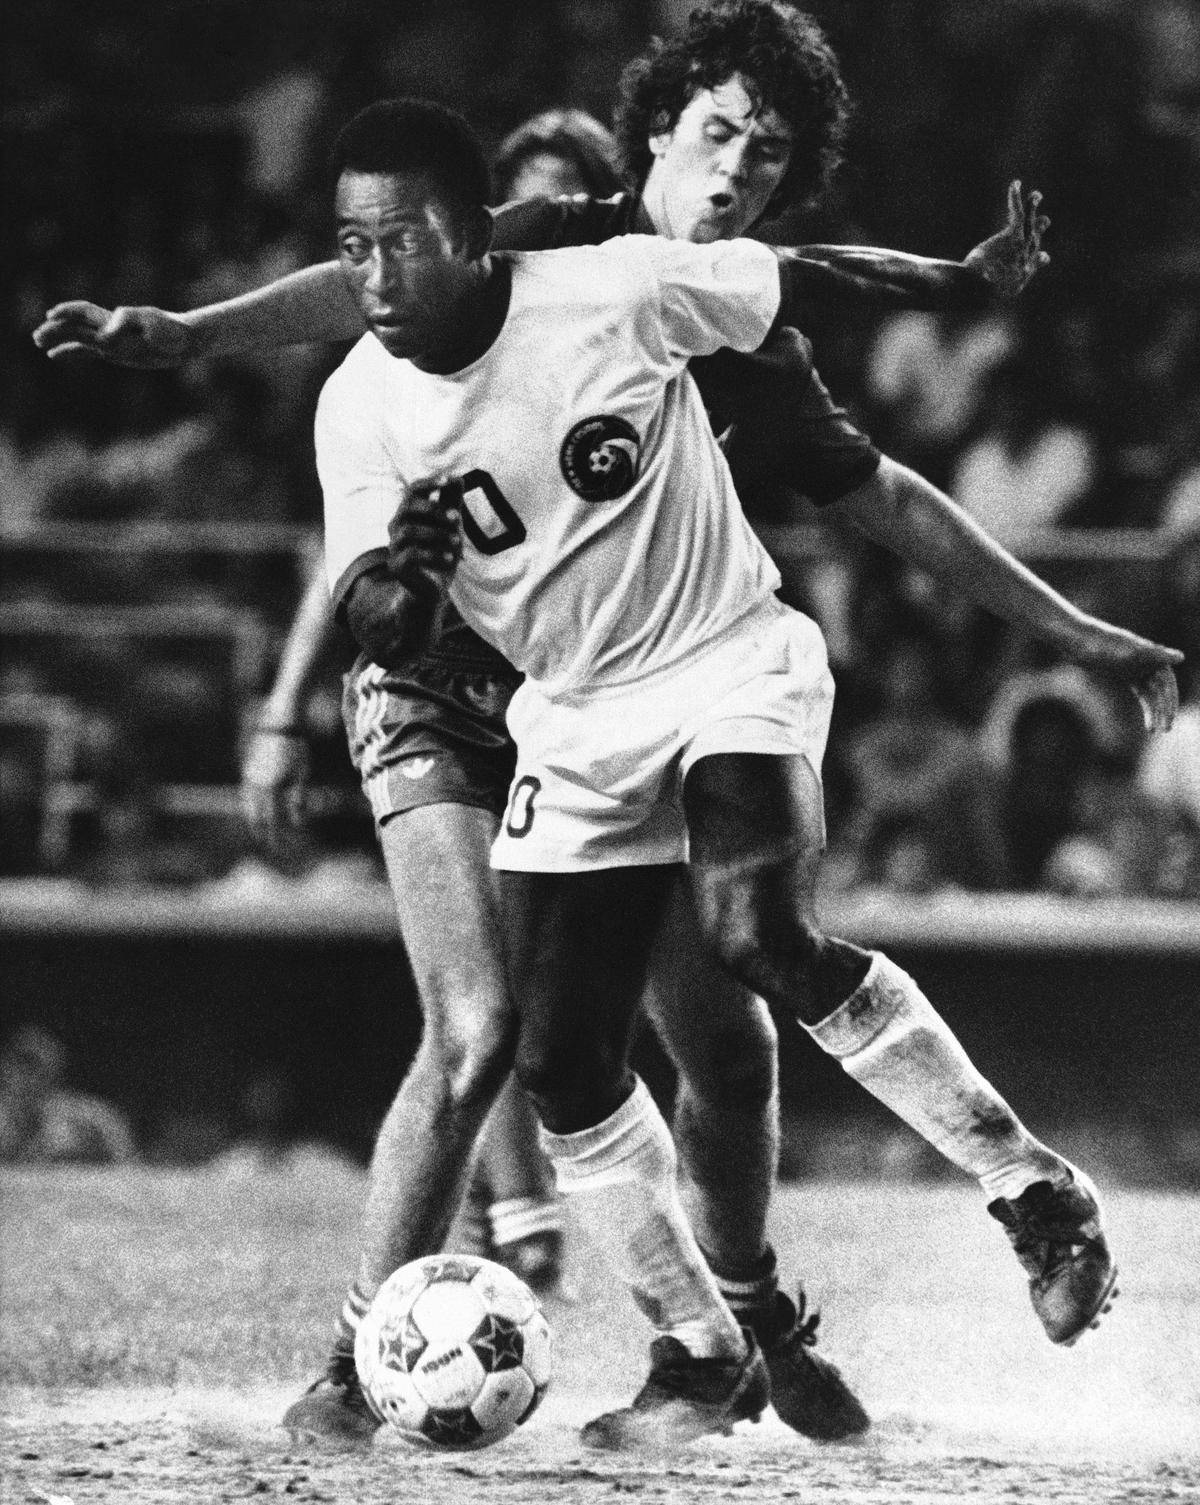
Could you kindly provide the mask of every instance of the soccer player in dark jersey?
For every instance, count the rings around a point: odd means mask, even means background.
[[[828,167],[840,124],[840,81],[818,33],[792,11],[756,0],[699,11],[686,37],[631,73],[624,119],[630,139],[640,126],[644,193],[597,205],[576,203],[516,206],[497,214],[498,244],[581,244],[633,226],[700,240],[726,237],[746,228],[777,202],[817,190]],[[759,1326],[771,1367],[808,1379],[815,1371],[804,1349],[809,1334],[776,1293],[773,1264],[761,1227],[774,1166],[774,1038],[765,1012],[741,1015],[734,1050],[712,1051],[720,1007],[684,990],[685,1027],[671,1048],[682,1070],[684,1130],[680,1135],[690,1210],[728,1295]],[[722,429],[736,421],[731,452],[735,465],[759,445],[756,461],[941,575],[947,574],[946,548],[973,549],[983,565],[978,589],[989,605],[1011,609],[1000,586],[1013,564],[962,525],[959,515],[911,473],[885,462],[833,407],[813,373],[807,345],[787,330],[760,357],[715,356],[696,369]],[[109,316],[74,304],[53,312],[40,342],[69,349],[76,333],[116,358],[172,365],[192,342],[220,348],[359,333],[362,320],[336,281],[318,268],[293,280],[282,294],[253,295],[223,309],[177,321],[134,310]],[[809,270],[816,296],[861,293],[930,302],[942,291],[971,299],[990,281],[1016,289],[1037,263],[1036,206],[1018,203],[1007,233],[975,254],[962,269],[838,249],[809,258]],[[813,1416],[812,1396],[798,1401],[801,1429],[827,1436],[862,1425],[843,1400],[832,1420]],[[757,75],[773,48],[778,67]],[[745,1165],[733,1160],[734,1145],[745,1150]],[[788,1392],[777,1380],[777,1404]]]

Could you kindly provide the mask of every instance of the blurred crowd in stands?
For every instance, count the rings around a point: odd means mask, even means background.
[[[309,708],[320,785],[336,790],[311,844],[270,869],[251,856],[235,798],[241,732],[266,686],[302,572],[302,545],[319,518],[309,427],[315,392],[341,352],[308,349],[163,373],[50,365],[28,338],[46,305],[70,296],[182,308],[245,290],[328,252],[324,149],[346,114],[379,94],[433,91],[466,111],[493,147],[533,108],[568,102],[606,118],[622,64],[689,8],[672,0],[467,0],[217,3],[196,7],[105,6],[81,25],[69,0],[29,0],[10,21],[4,60],[3,392],[0,396],[0,643],[0,867],[6,876],[57,875],[101,883],[202,883],[303,877],[331,846],[358,872],[371,860],[369,822],[354,801],[337,712],[337,663]],[[1059,561],[1043,570],[1079,603],[1188,651],[1178,728],[1150,746],[1132,704],[1059,664],[866,545],[835,534],[786,569],[789,593],[826,628],[840,693],[828,760],[832,884],[1200,897],[1200,330],[1200,10],[1186,0],[901,0],[813,3],[839,52],[857,106],[846,166],[834,201],[763,231],[769,239],[873,242],[957,256],[996,226],[1006,180],[1016,175],[1045,192],[1053,263],[1017,305],[989,315],[824,316],[811,331],[824,380],[885,451],[923,471],[1018,553],[1047,528],[1134,529],[1153,546]],[[223,536],[181,551],[182,524],[206,524]],[[746,498],[764,523],[781,521],[783,498]]]
[[[0,1047],[0,1165],[148,1165],[199,1167],[233,1180],[264,1173],[310,1175],[335,1168],[354,1169],[353,1161],[324,1142],[309,1139],[297,1132],[294,1086],[278,1067],[248,1065],[227,1103],[209,1101],[203,1110],[162,1102],[153,1121],[141,1126],[114,1101],[72,1087],[70,1055],[60,1038],[40,1025],[26,1024],[14,1031]]]

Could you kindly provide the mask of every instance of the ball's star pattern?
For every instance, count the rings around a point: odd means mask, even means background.
[[[427,1341],[414,1322],[411,1315],[406,1315],[399,1332],[385,1336],[381,1342],[380,1360],[383,1366],[411,1375],[427,1346]]]
[[[474,1441],[482,1435],[482,1428],[470,1410],[465,1408],[460,1410],[429,1411],[422,1424],[422,1431],[432,1442],[445,1446],[453,1447]]]
[[[460,1281],[467,1284],[476,1276],[478,1267],[464,1260],[444,1256],[438,1258],[436,1273],[436,1281]]]
[[[522,1362],[524,1349],[522,1334],[517,1325],[510,1320],[489,1313],[480,1324],[469,1341],[484,1370],[489,1373],[519,1367]]]

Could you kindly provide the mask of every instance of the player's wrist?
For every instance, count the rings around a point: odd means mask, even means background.
[[[254,718],[253,729],[256,734],[281,736],[307,740],[308,730],[298,714],[288,711],[274,711],[265,708]]]

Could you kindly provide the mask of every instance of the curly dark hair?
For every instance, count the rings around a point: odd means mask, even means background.
[[[793,128],[794,140],[788,170],[771,202],[770,213],[811,200],[824,192],[840,159],[851,104],[836,57],[815,19],[781,0],[718,0],[691,12],[685,34],[671,41],[656,40],[647,54],[631,63],[623,72],[615,120],[616,134],[629,174],[641,186],[652,165],[649,137],[671,130],[694,95],[740,75],[757,107],[774,110]]]

